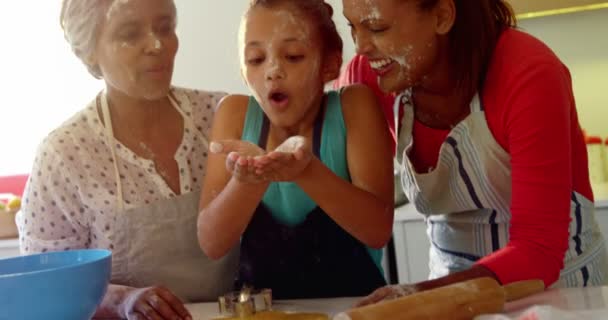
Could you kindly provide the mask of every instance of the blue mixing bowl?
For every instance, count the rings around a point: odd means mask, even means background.
[[[43,253],[0,260],[0,320],[85,320],[91,318],[106,292],[111,274],[111,252],[106,250],[75,250],[69,251]]]

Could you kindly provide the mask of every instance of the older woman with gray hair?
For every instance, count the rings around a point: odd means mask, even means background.
[[[238,252],[233,252],[221,260],[211,261],[200,250],[197,243],[196,226],[199,196],[206,165],[208,132],[215,106],[223,93],[188,90],[171,86],[174,60],[178,47],[176,32],[176,9],[173,0],[62,0],[61,24],[66,38],[75,53],[93,76],[104,80],[106,87],[86,107],[49,134],[40,146],[26,190],[23,207],[17,218],[20,234],[20,246],[23,254],[50,251],[89,248],[105,248],[113,251],[112,283],[95,316],[106,318],[149,319],[190,319],[189,314],[182,302],[211,300],[231,289],[238,261]]]

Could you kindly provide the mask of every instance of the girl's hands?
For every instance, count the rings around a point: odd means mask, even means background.
[[[294,136],[289,138],[273,151],[261,156],[256,157],[253,162],[255,167],[255,173],[267,180],[275,182],[282,181],[292,181],[298,178],[310,163],[313,156],[309,140],[301,136]]]
[[[218,154],[222,154],[226,156],[226,168],[238,181],[246,183],[260,183],[266,181],[263,176],[256,174],[254,163],[255,159],[265,154],[265,151],[254,144],[247,141],[237,140],[223,140],[218,142],[212,142],[210,145],[210,152]]]
[[[210,146],[210,152],[218,154],[222,154],[226,156],[226,168],[235,178],[241,182],[250,183],[256,183],[286,181],[292,181],[298,178],[311,161],[312,156],[311,146],[309,140],[301,136],[295,136],[289,138],[273,151],[267,153],[257,145],[246,141],[236,140],[224,140],[216,142],[212,142]]]

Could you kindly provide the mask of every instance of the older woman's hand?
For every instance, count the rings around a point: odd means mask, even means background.
[[[129,320],[191,320],[192,317],[180,299],[171,293],[168,289],[161,287],[147,287],[149,288],[136,289],[127,294],[123,303],[123,314]]]
[[[389,285],[379,288],[356,304],[357,307],[363,306],[375,303],[386,300],[391,300],[396,298],[403,297],[408,295],[413,294],[419,291],[415,285],[399,284],[397,285]]]

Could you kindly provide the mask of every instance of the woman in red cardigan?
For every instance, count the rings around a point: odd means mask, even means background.
[[[504,284],[524,279],[542,279],[547,286],[585,286],[606,284],[608,280],[608,260],[604,241],[594,217],[593,196],[589,181],[586,150],[576,111],[569,71],[544,43],[515,28],[515,17],[509,5],[503,0],[371,0],[365,1],[343,0],[344,14],[349,21],[358,54],[366,58],[377,79],[377,83],[384,92],[399,94],[395,107],[400,109],[397,156],[402,186],[409,199],[426,218],[430,243],[430,279],[419,283],[391,286],[379,289],[364,300],[364,304],[478,277],[492,277]],[[359,78],[358,69],[348,70],[345,78],[354,82],[366,82]]]

